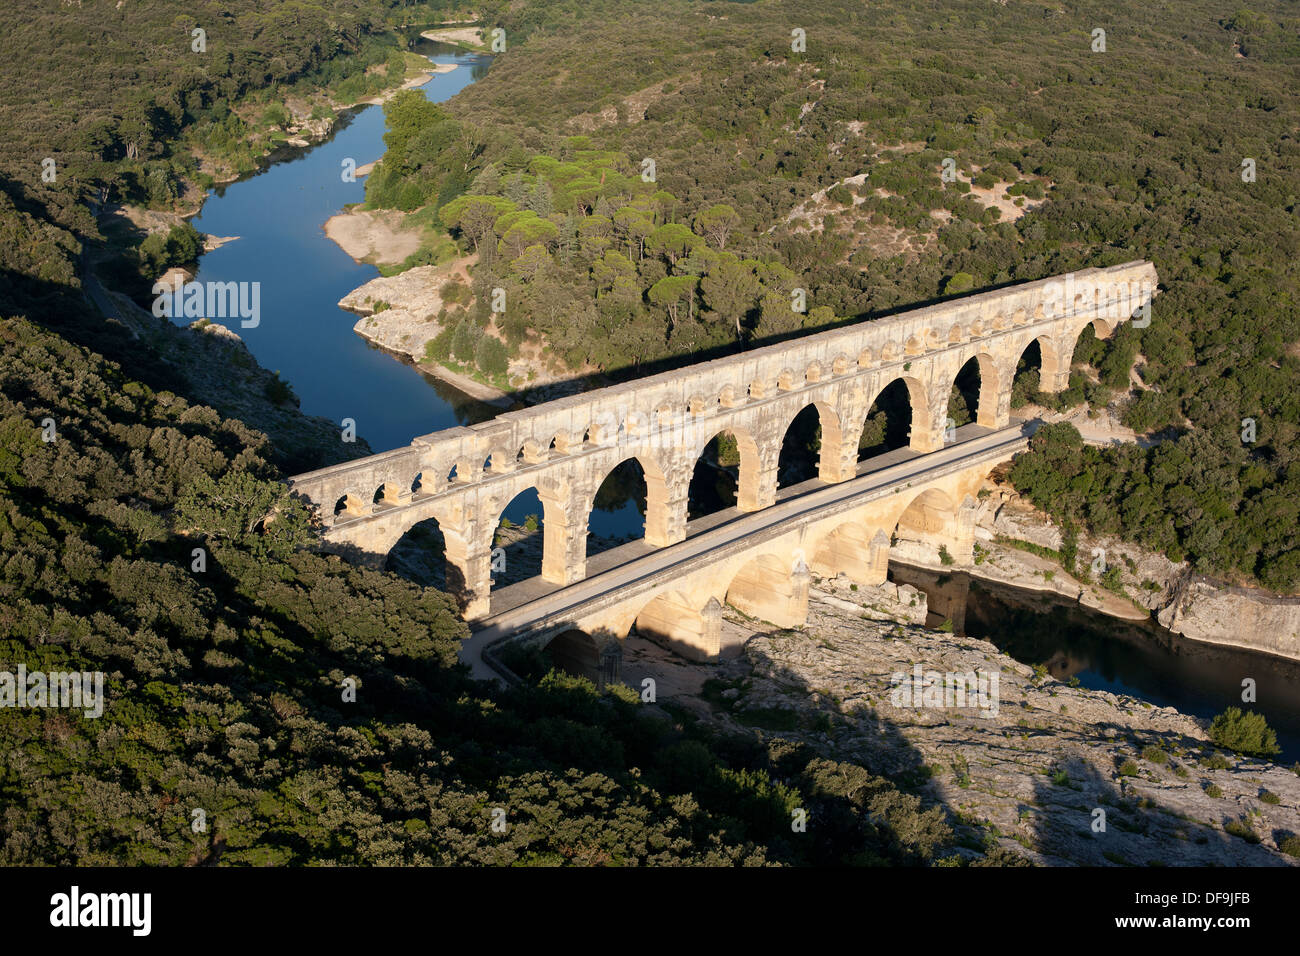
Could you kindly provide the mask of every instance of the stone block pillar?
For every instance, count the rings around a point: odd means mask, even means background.
[[[713,597],[700,612],[688,606],[681,595],[674,592],[662,595],[644,608],[636,621],[636,629],[639,634],[664,646],[687,659],[699,661],[716,660],[720,654],[722,609],[718,601]]]
[[[765,556],[747,564],[736,576],[727,593],[727,602],[744,613],[779,627],[797,627],[806,622],[810,582],[810,574],[805,565],[791,571],[775,556]]]
[[[490,611],[491,569],[491,538],[476,540],[482,536],[473,535],[471,531],[459,532],[443,527],[446,552],[448,589],[460,606],[466,620],[473,621],[487,617]]]
[[[978,504],[968,495],[958,508],[954,517],[950,546],[950,553],[957,564],[969,566],[973,563],[976,521],[978,512]]]
[[[1074,340],[1069,338],[1053,342],[1051,348],[1042,347],[1040,342],[1042,365],[1040,376],[1040,391],[1054,393],[1058,393],[1068,389],[1074,344]]]
[[[544,499],[542,578],[549,582],[564,585],[572,584],[586,577],[586,567],[588,526],[586,514],[579,505],[572,501],[561,502]]]
[[[981,426],[993,429],[1003,428],[1009,425],[1012,384],[1014,372],[1001,371],[996,380],[981,380],[976,423]]]
[[[646,473],[647,495],[647,512],[645,528],[645,542],[656,547],[665,547],[685,540],[688,511],[689,484],[692,472],[690,468],[675,468],[662,477]]]

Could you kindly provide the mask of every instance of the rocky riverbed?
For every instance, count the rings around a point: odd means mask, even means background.
[[[843,579],[814,585],[806,627],[779,631],[727,609],[726,643],[739,651],[719,664],[691,664],[636,636],[625,647],[621,677],[636,689],[646,676],[655,679],[659,701],[672,701],[724,730],[799,740],[827,755],[914,784],[923,797],[944,808],[964,854],[979,855],[997,845],[1037,863],[1055,865],[1297,865],[1300,841],[1300,777],[1289,768],[1220,751],[1210,744],[1203,721],[1131,697],[1070,686],[1015,661],[987,642],[920,627],[914,591],[888,588],[855,590]],[[918,666],[924,675],[974,672],[984,676],[990,706],[937,706],[933,699],[911,707],[899,694]]]

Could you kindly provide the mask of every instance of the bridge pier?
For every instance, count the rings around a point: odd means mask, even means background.
[[[472,621],[486,617],[490,609],[491,571],[491,538],[483,546],[475,547],[466,535],[444,528],[443,532],[447,565],[447,589],[456,599],[466,620]]]
[[[1057,393],[1067,390],[1069,386],[1069,380],[1075,341],[1074,337],[1052,340],[1050,347],[1044,347],[1040,340],[1041,370],[1039,391]]]
[[[544,499],[542,578],[548,582],[563,585],[575,583],[586,577],[588,522],[586,513],[579,507],[571,502],[563,503]]]
[[[740,511],[746,512],[759,511],[776,503],[778,477],[777,473],[780,443],[780,438],[774,442],[765,442],[759,449],[768,449],[756,455],[756,466],[746,469],[743,462],[740,470],[737,506]]]
[[[873,535],[870,528],[864,525],[845,525],[830,535],[818,550],[812,564],[813,570],[826,577],[834,577],[841,573],[862,586],[873,586],[881,584],[887,579],[889,550],[890,546],[888,535],[878,529]]]
[[[674,592],[657,598],[644,608],[636,620],[636,629],[638,633],[687,659],[698,661],[717,660],[721,649],[722,606],[715,598],[711,598],[702,610],[697,611],[680,592]]]
[[[691,468],[685,470],[685,480],[681,476],[683,469],[675,468],[665,476],[646,473],[647,503],[645,526],[645,542],[653,547],[665,547],[685,540],[688,511],[688,499]]]
[[[806,566],[789,571],[781,560],[773,555],[764,555],[748,564],[734,577],[726,596],[727,603],[748,615],[770,623],[778,627],[796,627],[806,623],[811,575]]]

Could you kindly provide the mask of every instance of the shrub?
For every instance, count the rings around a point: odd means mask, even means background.
[[[1224,828],[1226,832],[1239,837],[1250,843],[1256,844],[1260,842],[1260,838],[1254,831],[1249,822],[1244,819],[1234,819],[1225,824]]]
[[[1281,801],[1279,796],[1273,792],[1266,789],[1259,794],[1259,799],[1263,802],[1270,805],[1278,805]]]
[[[1118,771],[1120,775],[1129,777],[1138,775],[1139,768],[1135,761],[1128,759],[1123,762]]]
[[[1162,765],[1168,763],[1168,756],[1160,747],[1153,745],[1148,745],[1142,752],[1142,758],[1150,762]]]
[[[482,373],[490,378],[494,378],[505,375],[508,370],[508,354],[505,344],[493,336],[484,334],[479,340],[474,351],[475,364]]]
[[[1215,744],[1238,753],[1263,756],[1271,756],[1280,753],[1275,732],[1269,728],[1263,715],[1257,712],[1246,712],[1236,707],[1230,707],[1212,721],[1209,733]]]

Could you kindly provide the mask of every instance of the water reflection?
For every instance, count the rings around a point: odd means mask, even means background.
[[[909,584],[926,593],[930,611],[927,624],[935,628],[950,620],[956,633],[987,640],[1023,664],[1045,666],[1052,677],[1064,681],[1075,677],[1083,687],[1131,695],[1159,706],[1172,706],[1185,713],[1209,718],[1232,706],[1261,711],[1277,734],[1283,753],[1274,760],[1289,763],[1300,759],[1300,664],[1264,654],[1190,641],[1151,622],[1127,622],[1103,615],[1054,594],[1026,590],[973,578],[962,572],[943,573],[890,562],[889,578],[897,584]],[[1241,702],[1242,682],[1246,677],[1255,680],[1257,704]]]

